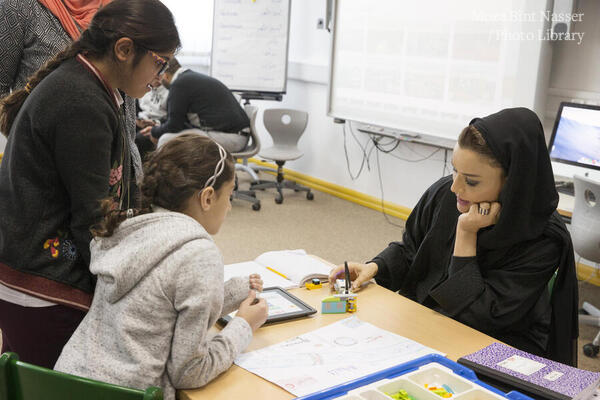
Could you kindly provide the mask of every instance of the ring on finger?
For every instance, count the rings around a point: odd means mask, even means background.
[[[479,208],[479,210],[478,210],[480,215],[488,215],[489,213],[489,209],[487,208]]]

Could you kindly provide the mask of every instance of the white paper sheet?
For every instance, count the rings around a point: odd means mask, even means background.
[[[248,276],[253,273],[257,273],[260,274],[263,281],[263,287],[265,288],[274,286],[278,286],[286,289],[291,288],[296,286],[293,282],[278,275],[271,271],[270,271],[254,261],[249,261],[247,262],[229,264],[224,267],[224,280],[225,282],[233,277]]]
[[[332,266],[322,261],[307,254],[305,250],[301,249],[291,250],[271,251],[262,254],[255,259],[257,263],[266,267],[270,267],[287,276],[287,278],[299,286],[305,281],[307,276],[311,276],[328,277]]]
[[[327,326],[268,347],[240,355],[234,362],[239,366],[278,385],[296,396],[302,396],[334,386],[432,353],[444,354],[406,338],[376,327],[355,317],[350,317]]]

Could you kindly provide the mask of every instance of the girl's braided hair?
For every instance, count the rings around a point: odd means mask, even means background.
[[[103,201],[101,205],[104,216],[103,220],[91,229],[93,235],[99,237],[110,237],[119,224],[129,216],[139,215],[152,212],[152,206],[158,206],[173,211],[182,211],[185,207],[189,198],[198,191],[203,189],[206,183],[215,173],[215,168],[221,159],[221,153],[218,145],[212,139],[195,134],[182,134],[168,142],[150,155],[144,165],[144,176],[141,186],[141,205],[140,209],[124,210],[114,210],[113,200],[109,198]],[[217,191],[226,183],[234,178],[235,168],[233,157],[226,152],[224,169],[211,186]]]

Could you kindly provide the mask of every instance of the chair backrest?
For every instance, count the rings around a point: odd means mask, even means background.
[[[600,183],[585,177],[574,175],[575,203],[571,221],[571,233],[574,249],[577,254],[584,258],[594,262],[600,262]]]
[[[296,146],[308,123],[308,113],[303,111],[290,109],[265,109],[263,116],[264,126],[272,137],[274,146]]]
[[[261,147],[261,143],[257,133],[256,126],[256,121],[258,110],[256,106],[249,105],[245,105],[244,109],[250,121],[250,137],[248,143],[244,149],[238,152],[232,153],[234,158],[248,158],[253,156],[259,152]]]
[[[18,356],[14,353],[7,352],[0,356],[0,400],[35,400],[39,399],[50,400],[78,399],[93,400],[102,400],[106,399],[117,400],[163,400],[163,394],[159,387],[151,387],[144,391],[101,382],[60,372],[18,361]]]

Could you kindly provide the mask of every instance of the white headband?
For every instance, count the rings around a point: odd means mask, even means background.
[[[212,187],[216,180],[222,173],[224,169],[226,160],[227,154],[224,148],[219,144],[215,142],[218,147],[220,155],[220,159],[216,164],[214,173],[206,182],[203,188],[204,189],[208,187]]]

